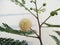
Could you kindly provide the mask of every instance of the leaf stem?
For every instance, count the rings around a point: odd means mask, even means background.
[[[59,7],[57,10],[54,11],[59,11],[60,9]]]
[[[40,25],[42,26],[51,16],[51,15]]]
[[[31,29],[37,36],[38,37],[39,36],[31,27]]]

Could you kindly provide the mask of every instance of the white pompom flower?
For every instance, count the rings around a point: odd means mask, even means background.
[[[26,18],[22,19],[19,23],[19,27],[20,27],[22,31],[27,32],[29,31],[32,26],[32,23],[29,19]]]

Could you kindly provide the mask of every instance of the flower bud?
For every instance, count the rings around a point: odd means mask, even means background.
[[[53,11],[49,14],[52,16],[58,15],[57,11]]]
[[[29,9],[32,10],[32,8]]]
[[[43,6],[46,6],[46,3],[43,3]]]

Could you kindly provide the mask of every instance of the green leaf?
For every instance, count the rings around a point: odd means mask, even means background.
[[[18,5],[18,0],[12,0],[10,1],[15,2],[16,5]]]
[[[11,27],[4,23],[2,23],[4,27],[9,29],[13,30]]]
[[[22,30],[17,30],[13,29],[9,26],[8,25],[3,23],[3,26],[5,27],[1,27],[0,25],[0,31],[9,33],[21,35],[30,35],[35,33],[31,30],[27,32],[23,32]]]
[[[35,0],[30,0],[30,3],[34,3],[35,4],[36,3]]]
[[[33,1],[34,0],[29,1],[32,3]]]
[[[10,38],[0,38],[0,45],[28,45],[28,42],[27,44],[26,40],[21,41],[12,39]]]
[[[59,36],[60,36],[60,31],[55,31]]]
[[[25,4],[25,0],[21,0],[23,4]]]
[[[15,0],[15,4],[18,5],[18,0]]]
[[[21,1],[15,0],[10,0],[13,2],[17,5],[19,5],[21,8],[23,6],[24,7],[23,3],[19,2]]]
[[[59,43],[55,43],[58,45],[60,45],[60,42],[57,42]]]
[[[28,45],[26,41],[23,40],[21,44],[24,45]]]
[[[18,0],[15,0],[15,2],[18,2]]]
[[[57,44],[59,41],[59,40],[56,36],[50,35],[55,41]]]
[[[43,9],[39,9],[37,10],[40,15],[41,12],[45,12],[46,10],[44,7]],[[36,12],[36,8],[30,8],[30,10],[32,10]]]
[[[41,12],[45,12],[47,10],[44,8],[42,9],[38,9],[38,13],[40,14]]]
[[[13,2],[14,2],[14,0],[10,0]]]
[[[43,23],[49,27],[60,27],[60,25],[55,25],[47,23]]]

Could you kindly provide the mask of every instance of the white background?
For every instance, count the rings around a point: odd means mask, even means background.
[[[37,25],[37,22],[36,19],[28,12],[24,8],[22,8],[17,5],[15,5],[16,4],[10,1],[10,0],[0,0],[0,26],[2,23],[7,23],[8,25],[11,26],[12,28],[14,28],[14,29],[19,29],[19,26],[18,25],[19,25],[19,22],[22,18],[29,18],[31,20],[33,25],[32,25],[33,29],[37,30],[38,33],[38,25]],[[38,7],[40,7],[43,3],[47,3],[47,5],[46,5],[46,11],[45,12],[38,15],[40,16],[40,20],[42,24],[43,21],[50,15],[50,12],[53,10],[57,9],[57,8],[60,8],[60,0],[38,0]],[[56,45],[56,43],[54,42],[54,40],[49,36],[50,34],[56,35],[58,37],[57,34],[54,33],[53,30],[60,30],[59,28],[42,28],[42,40],[43,40],[43,43],[44,45]],[[23,37],[18,35],[14,35],[14,34],[8,34],[4,32],[4,33],[3,32],[0,32],[1,35],[0,35],[0,37],[14,38],[13,39],[25,40],[26,39],[29,42],[30,45],[39,45],[39,40],[36,39],[32,39],[32,38],[26,38],[26,37]],[[51,24],[59,24],[60,25],[60,12],[58,12],[58,15],[50,18],[47,22]],[[28,4],[27,5],[29,7],[29,5],[32,7],[33,5],[32,5],[28,3],[29,2],[28,0],[27,1]],[[33,21],[32,20],[33,20]]]

